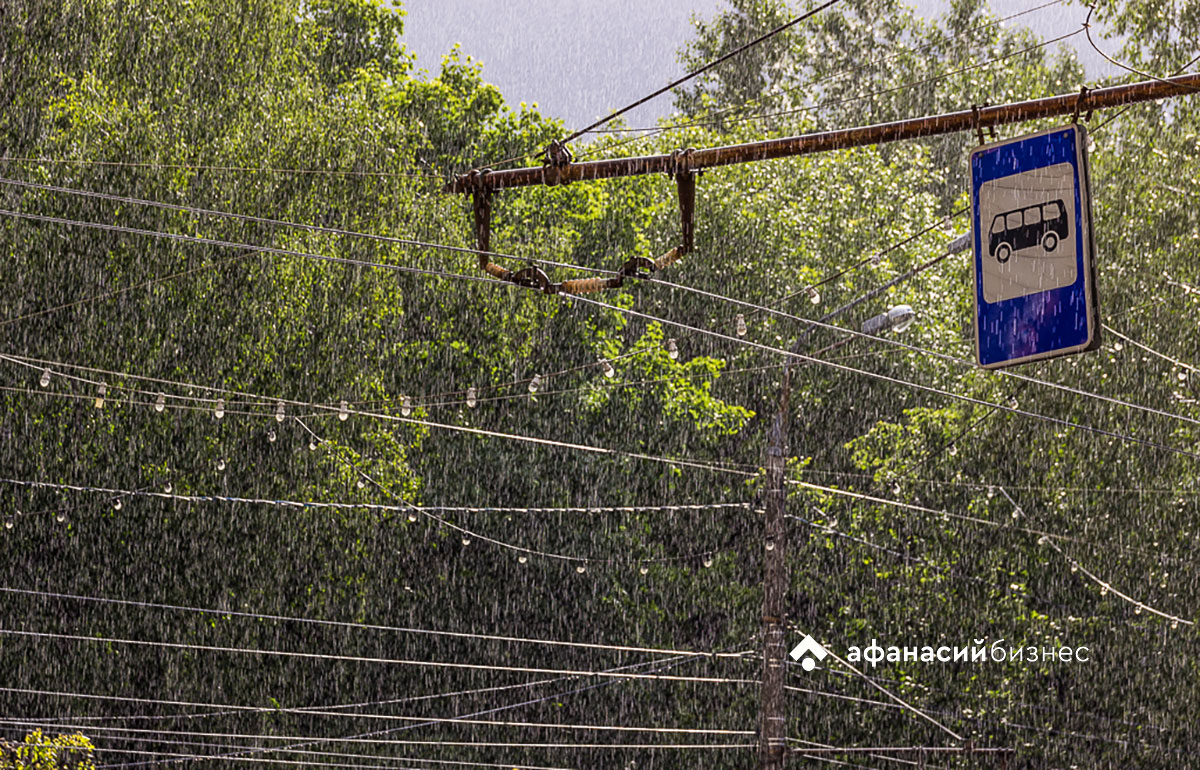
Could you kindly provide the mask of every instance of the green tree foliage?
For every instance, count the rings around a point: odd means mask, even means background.
[[[741,313],[751,342],[787,348],[822,314],[929,260],[963,229],[965,151],[975,138],[962,136],[713,169],[697,180],[696,249],[653,282],[632,280],[597,306],[525,289],[380,269],[385,264],[479,277],[476,255],[314,230],[336,228],[471,249],[471,204],[442,190],[452,173],[526,155],[563,132],[562,124],[523,105],[510,107],[467,52],[451,50],[436,76],[414,72],[399,9],[373,0],[0,3],[0,177],[250,215],[232,219],[0,183],[1,209],[323,255],[348,264],[7,217],[0,219],[0,353],[91,367],[77,371],[0,361],[1,477],[169,494],[348,503],[337,509],[71,493],[2,483],[0,585],[217,609],[211,615],[0,593],[4,628],[236,648],[593,671],[644,661],[628,654],[244,618],[237,611],[498,635],[688,649],[757,649],[762,569],[760,463],[780,384],[780,356],[690,331],[689,326],[733,336]],[[1181,767],[1196,740],[1196,635],[1104,592],[1037,534],[1052,533],[1065,554],[1147,604],[1185,614],[1195,592],[1194,461],[1161,448],[1195,446],[1196,269],[1197,119],[1193,97],[1092,119],[1100,293],[1110,333],[1100,352],[1021,368],[1074,392],[985,373],[926,353],[972,356],[970,268],[953,257],[837,320],[847,327],[902,301],[919,309],[905,348],[820,329],[805,350],[860,372],[807,363],[795,371],[790,480],[869,495],[873,500],[791,485],[789,620],[833,645],[1006,643],[1091,646],[1094,665],[928,665],[889,661],[867,672],[894,693],[980,745],[1017,747],[1016,766]],[[363,725],[295,713],[288,708],[370,702],[378,714],[452,716],[559,695],[494,717],[498,720],[752,730],[758,702],[753,685],[569,679],[516,690],[520,675],[0,635],[5,686],[262,707],[210,721],[210,732],[344,736]],[[964,0],[930,23],[895,3],[846,2],[716,70],[679,95],[670,130],[628,143],[622,134],[578,150],[605,158],[754,140],[1078,89],[1084,77],[1073,57]],[[607,269],[667,252],[681,237],[673,181],[644,177],[498,192],[491,245],[514,270],[535,259]],[[948,737],[858,679],[790,677],[788,735],[835,745],[942,745]],[[1096,18],[1127,38],[1115,48],[1135,66],[1170,73],[1185,61],[1194,15],[1139,0],[1099,3]],[[562,766],[745,767],[753,754],[463,747],[434,759]],[[691,68],[796,14],[784,2],[733,0],[681,52]],[[546,730],[438,724],[394,739],[546,742]],[[662,661],[666,673],[754,680],[762,664],[745,659]],[[4,693],[11,714],[79,713],[79,701]],[[104,714],[164,717],[171,708],[103,701]],[[679,509],[542,513],[518,509],[654,505]],[[1078,394],[1078,389],[1155,407],[1186,419],[1171,419]],[[991,403],[1097,428],[1097,434],[992,407]],[[385,746],[352,744],[369,761],[396,756]],[[341,400],[379,417],[336,418]],[[785,311],[773,315],[721,301],[720,295]],[[96,753],[123,746],[95,727]],[[725,465],[728,474],[646,457]],[[583,572],[553,555],[592,556]],[[404,698],[507,688],[411,703]],[[978,757],[950,757],[944,766],[977,767]],[[683,505],[745,503],[743,508],[692,510]],[[544,265],[557,281],[582,272]],[[455,510],[405,511],[403,501]],[[227,388],[224,417],[210,388]]]
[[[49,736],[40,730],[33,730],[19,744],[0,740],[0,767],[4,770],[94,770],[95,766],[93,759],[94,746],[80,733]]]

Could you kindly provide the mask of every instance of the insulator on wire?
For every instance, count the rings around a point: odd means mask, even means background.
[[[542,383],[542,378],[540,374],[535,374],[533,378],[529,381],[528,388],[528,392],[535,395],[540,388]]]
[[[477,405],[477,389],[474,387],[469,387],[466,396],[466,405],[470,408],[475,408]]]
[[[44,388],[49,386],[51,375],[49,368],[44,369],[40,377],[39,382],[40,386]]]
[[[213,412],[215,419],[222,419],[226,414],[224,398],[219,398],[216,402]]]
[[[740,337],[746,335],[748,329],[744,314],[738,314],[736,317],[736,334]]]
[[[409,416],[412,411],[412,407],[411,398],[408,396],[403,396],[402,401],[401,412],[403,416]]]
[[[679,355],[678,345],[676,339],[672,338],[667,340],[666,346],[667,354],[671,360],[677,360]]]
[[[615,374],[615,369],[609,361],[605,359],[600,361],[601,368],[604,376],[611,379]]]
[[[349,416],[349,410],[347,401],[343,400],[339,403],[338,420],[343,422],[347,420]]]
[[[285,418],[285,403],[281,400],[279,402],[278,400],[274,416],[276,423],[282,423]]]
[[[97,394],[94,401],[94,406],[96,409],[100,409],[104,408],[106,402],[107,386],[103,381],[98,387]]]
[[[160,392],[157,396],[154,406],[155,411],[160,413],[164,411],[165,407],[165,393]]]

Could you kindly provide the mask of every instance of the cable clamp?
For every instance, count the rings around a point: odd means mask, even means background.
[[[1081,109],[1084,102],[1088,100],[1089,88],[1084,84],[1077,96],[1072,122],[1078,125]],[[1086,112],[1084,118],[1085,123],[1090,121],[1093,110],[1089,107]]]
[[[649,278],[651,274],[658,269],[654,261],[644,257],[635,257],[627,260],[619,270],[620,277]]]
[[[690,148],[673,150],[670,155],[668,175],[673,177],[677,177],[681,175],[686,175],[694,173],[692,166],[692,157],[695,151],[694,148]]]

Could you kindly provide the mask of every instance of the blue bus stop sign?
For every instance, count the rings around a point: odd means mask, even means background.
[[[971,154],[976,346],[977,363],[984,368],[999,368],[1088,350],[1099,346],[1100,336],[1094,269],[1094,247],[1085,128],[1072,125],[976,148]]]

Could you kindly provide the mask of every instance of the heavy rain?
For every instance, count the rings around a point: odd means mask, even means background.
[[[1187,0],[922,0],[737,0],[477,3],[422,0],[0,0],[0,769],[15,770],[223,767],[546,770],[728,768],[1176,768],[1192,766],[1199,741],[1200,498],[1200,101],[1200,12]]]

